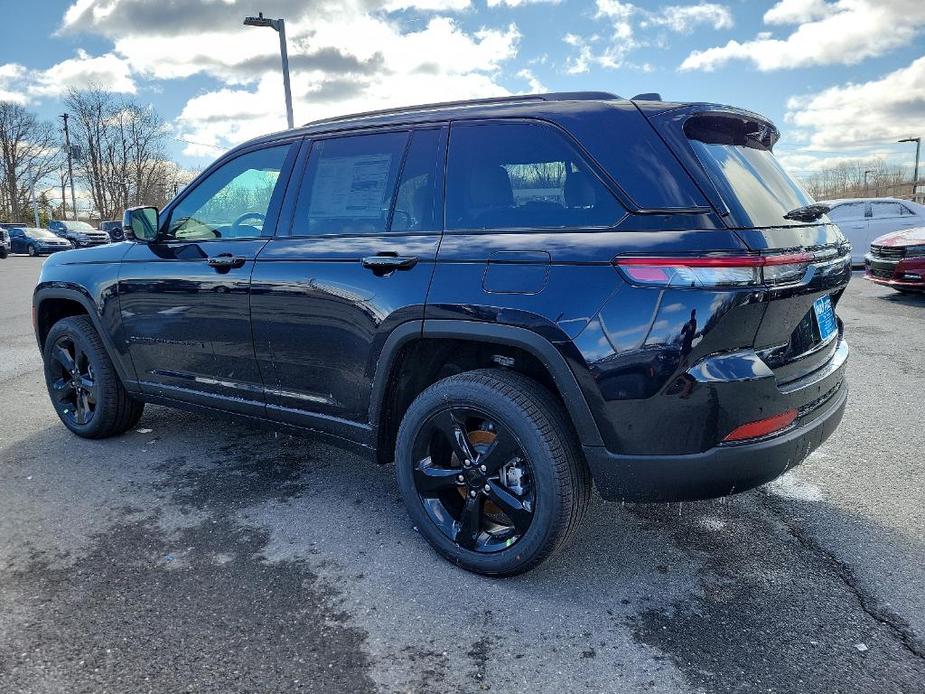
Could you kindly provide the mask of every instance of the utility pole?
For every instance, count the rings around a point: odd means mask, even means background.
[[[864,187],[865,197],[869,197],[868,175],[874,171],[872,170],[864,170]]]
[[[62,205],[62,219],[67,219],[67,207],[65,187],[65,177],[63,173],[61,173],[60,176],[61,193]]]
[[[31,200],[33,209],[34,217],[34,223],[36,228],[40,228],[40,217],[35,195],[35,181],[33,180],[30,188]]]
[[[919,168],[921,137],[917,137],[913,138],[907,138],[899,140],[900,143],[911,142],[916,142],[916,151],[913,178],[912,193],[913,201],[916,201],[917,193],[919,170]]]
[[[282,67],[287,121],[289,129],[294,128],[294,123],[287,47],[285,29],[285,22],[283,18],[275,19],[265,18],[262,12],[259,12],[257,17],[248,16],[244,20],[244,26],[271,27],[278,33],[279,37]]]
[[[63,120],[64,124],[65,143],[66,147],[68,167],[68,173],[70,184],[70,188],[74,218],[76,220],[78,216],[77,211],[75,191],[72,164],[72,153],[69,138],[69,131],[68,124],[69,114],[65,113],[60,116]]]

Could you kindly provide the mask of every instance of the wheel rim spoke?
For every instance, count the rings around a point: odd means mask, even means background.
[[[532,519],[532,511],[528,504],[496,482],[490,480],[488,496],[505,514],[511,521],[519,534],[523,534],[529,526]]]
[[[476,546],[478,538],[481,532],[482,502],[481,497],[476,497],[468,496],[463,508],[455,538],[455,542],[465,549],[473,550]]]
[[[487,450],[478,458],[477,463],[486,467],[487,474],[492,475],[496,474],[499,468],[511,460],[518,453],[519,448],[515,440],[505,430],[501,430],[497,434],[495,439]]]
[[[87,414],[88,406],[84,394],[79,392],[76,398],[76,403],[75,420],[77,424],[85,424],[87,420]]]
[[[65,370],[69,372],[73,371],[76,365],[74,359],[65,346],[59,343],[54,350],[54,358]]]
[[[457,478],[460,470],[451,468],[443,468],[421,461],[415,468],[414,472],[415,484],[420,494],[424,496],[435,496],[447,489],[461,484]]]
[[[457,415],[451,410],[444,410],[435,417],[433,421],[435,427],[443,433],[451,445],[453,450],[460,462],[465,460],[474,461],[477,457],[462,423]]]
[[[70,381],[63,378],[59,378],[53,382],[52,389],[58,400],[60,400],[72,393],[72,387]]]

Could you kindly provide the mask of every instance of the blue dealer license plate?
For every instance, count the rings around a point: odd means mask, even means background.
[[[833,307],[829,295],[825,295],[815,301],[813,305],[821,340],[825,342],[837,329],[837,324]]]

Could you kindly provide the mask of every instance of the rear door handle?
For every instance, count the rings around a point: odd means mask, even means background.
[[[230,254],[221,254],[208,259],[207,264],[218,271],[227,271],[234,268],[240,268],[244,266],[247,258],[240,256],[234,256]]]
[[[363,267],[372,270],[374,274],[381,275],[390,273],[397,270],[408,270],[414,267],[418,262],[418,258],[410,256],[382,255],[364,257],[362,260]]]

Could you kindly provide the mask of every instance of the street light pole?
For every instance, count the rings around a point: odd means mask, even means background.
[[[914,138],[907,138],[899,140],[898,143],[912,142],[916,142],[916,151],[913,178],[912,197],[915,201],[917,193],[919,168],[920,153],[921,137],[916,137]]]
[[[864,185],[865,197],[869,197],[868,174],[873,172],[873,170],[864,170]]]
[[[288,56],[285,28],[285,22],[283,18],[273,19],[265,18],[261,11],[256,18],[251,16],[245,18],[243,24],[247,26],[271,27],[278,33],[279,37],[283,78],[287,123],[290,129],[294,127]]]

